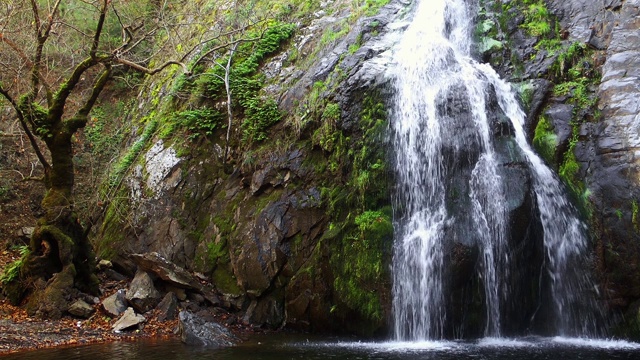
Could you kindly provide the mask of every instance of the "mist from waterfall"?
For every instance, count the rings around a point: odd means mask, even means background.
[[[575,304],[591,284],[589,277],[574,265],[583,260],[587,244],[585,227],[570,203],[558,178],[531,149],[526,140],[522,125],[525,117],[509,85],[500,78],[490,66],[479,63],[471,57],[475,3],[462,0],[422,0],[417,3],[411,21],[394,52],[395,65],[390,71],[395,91],[390,113],[394,147],[397,185],[394,196],[395,234],[393,273],[393,295],[394,329],[397,340],[414,341],[447,337],[447,325],[452,320],[448,305],[451,289],[448,283],[447,260],[454,242],[474,242],[479,249],[477,270],[482,283],[484,310],[484,336],[501,337],[506,321],[503,305],[514,300],[508,282],[511,254],[509,247],[508,205],[504,196],[506,184],[501,174],[492,127],[488,114],[492,97],[509,120],[519,152],[524,156],[531,175],[535,199],[544,235],[545,260],[543,264],[545,275],[549,277],[557,334],[593,335],[594,319],[590,314],[578,313]],[[468,198],[467,214],[453,213],[446,199],[457,196]],[[453,167],[468,163],[473,169],[467,178],[452,180]],[[464,222],[475,230],[463,236],[451,230]],[[454,181],[465,181],[466,194],[455,194]]]

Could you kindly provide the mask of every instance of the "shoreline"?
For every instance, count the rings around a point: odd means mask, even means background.
[[[142,329],[119,333],[112,332],[111,326],[116,319],[111,319],[98,311],[91,318],[83,320],[67,316],[59,320],[41,320],[27,316],[26,311],[22,308],[10,305],[7,300],[0,300],[0,356],[49,348],[73,347],[94,344],[124,341],[128,342],[151,339],[180,339],[176,331],[178,320],[170,320],[163,322],[157,321],[155,314],[150,314]]]

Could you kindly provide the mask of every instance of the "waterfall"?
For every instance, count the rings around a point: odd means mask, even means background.
[[[452,291],[448,263],[456,243],[477,247],[479,251],[476,269],[481,286],[484,310],[483,335],[499,337],[510,319],[505,318],[505,304],[516,302],[509,284],[512,252],[509,246],[509,201],[505,198],[506,186],[495,138],[495,112],[506,118],[516,148],[531,175],[537,211],[543,232],[544,260],[541,273],[549,282],[555,333],[560,334],[590,335],[595,322],[592,316],[577,313],[577,304],[591,282],[578,265],[583,259],[587,243],[584,226],[567,198],[560,181],[527,144],[523,129],[524,116],[509,85],[499,78],[491,67],[477,62],[471,56],[474,6],[463,0],[423,0],[416,3],[411,22],[394,51],[395,64],[390,72],[395,91],[390,110],[394,146],[397,184],[394,196],[395,234],[393,273],[393,294],[394,330],[398,340],[439,339],[450,335],[453,321],[449,304]],[[465,211],[453,211],[452,201],[457,203]]]

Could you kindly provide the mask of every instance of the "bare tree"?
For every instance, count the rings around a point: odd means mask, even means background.
[[[94,274],[95,258],[87,237],[89,229],[82,227],[74,210],[73,191],[74,186],[73,135],[87,124],[89,114],[114,72],[120,67],[153,75],[171,66],[180,66],[186,74],[190,73],[185,61],[205,45],[214,42],[213,51],[228,47],[235,49],[240,40],[236,39],[231,43],[217,41],[228,35],[220,28],[199,23],[198,13],[179,17],[171,14],[169,1],[87,0],[5,0],[0,8],[0,93],[13,109],[18,120],[44,170],[43,180],[46,190],[42,205],[44,215],[39,220],[29,246],[30,252],[23,264],[18,278],[4,286],[4,292],[16,303],[27,294],[32,293],[27,309],[30,313],[53,318],[60,317],[68,305],[67,299],[77,290],[97,294],[97,279]],[[181,27],[202,27],[201,38],[194,47],[181,52],[182,44],[188,43],[182,36]],[[160,52],[167,60],[151,67]]]

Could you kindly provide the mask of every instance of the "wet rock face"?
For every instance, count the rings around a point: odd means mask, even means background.
[[[577,42],[586,45],[595,52],[591,60],[602,76],[600,84],[589,90],[597,91],[599,116],[582,110],[565,96],[553,95],[547,80],[542,80],[550,70],[550,62],[555,55],[534,50],[535,40],[522,29],[523,16],[512,12],[503,35],[511,41],[507,49],[496,57],[492,54],[488,59],[503,77],[511,79],[515,82],[530,81],[532,85],[532,98],[528,109],[528,118],[525,127],[531,140],[540,114],[545,115],[558,138],[554,156],[556,168],[563,163],[573,136],[578,134],[573,151],[579,167],[575,180],[584,183],[585,193],[580,195],[586,199],[591,213],[586,221],[590,222],[595,256],[597,277],[605,290],[601,293],[608,302],[610,309],[623,311],[630,304],[640,298],[640,222],[638,215],[640,195],[640,165],[637,161],[640,138],[640,107],[638,100],[640,96],[640,37],[639,26],[640,0],[547,0],[546,4],[550,14],[559,20],[562,41],[567,44]],[[523,64],[521,73],[516,72],[510,60],[515,57]],[[573,129],[573,122],[584,118],[595,117],[593,121],[583,121],[578,129]],[[591,69],[585,69],[583,76],[596,76]]]
[[[575,156],[581,164],[585,183],[590,192],[594,210],[595,233],[599,241],[598,259],[600,274],[607,286],[608,296],[613,307],[623,309],[629,304],[640,297],[640,278],[637,274],[640,267],[640,236],[637,214],[640,197],[639,178],[640,165],[637,160],[640,143],[640,70],[640,38],[638,14],[640,10],[640,0],[555,1],[551,2],[569,31],[571,37],[584,42],[597,49],[606,50],[606,59],[601,69],[602,77],[598,92],[599,101],[598,107],[601,112],[600,120],[594,124],[584,124],[580,130],[580,140],[576,147]]]

